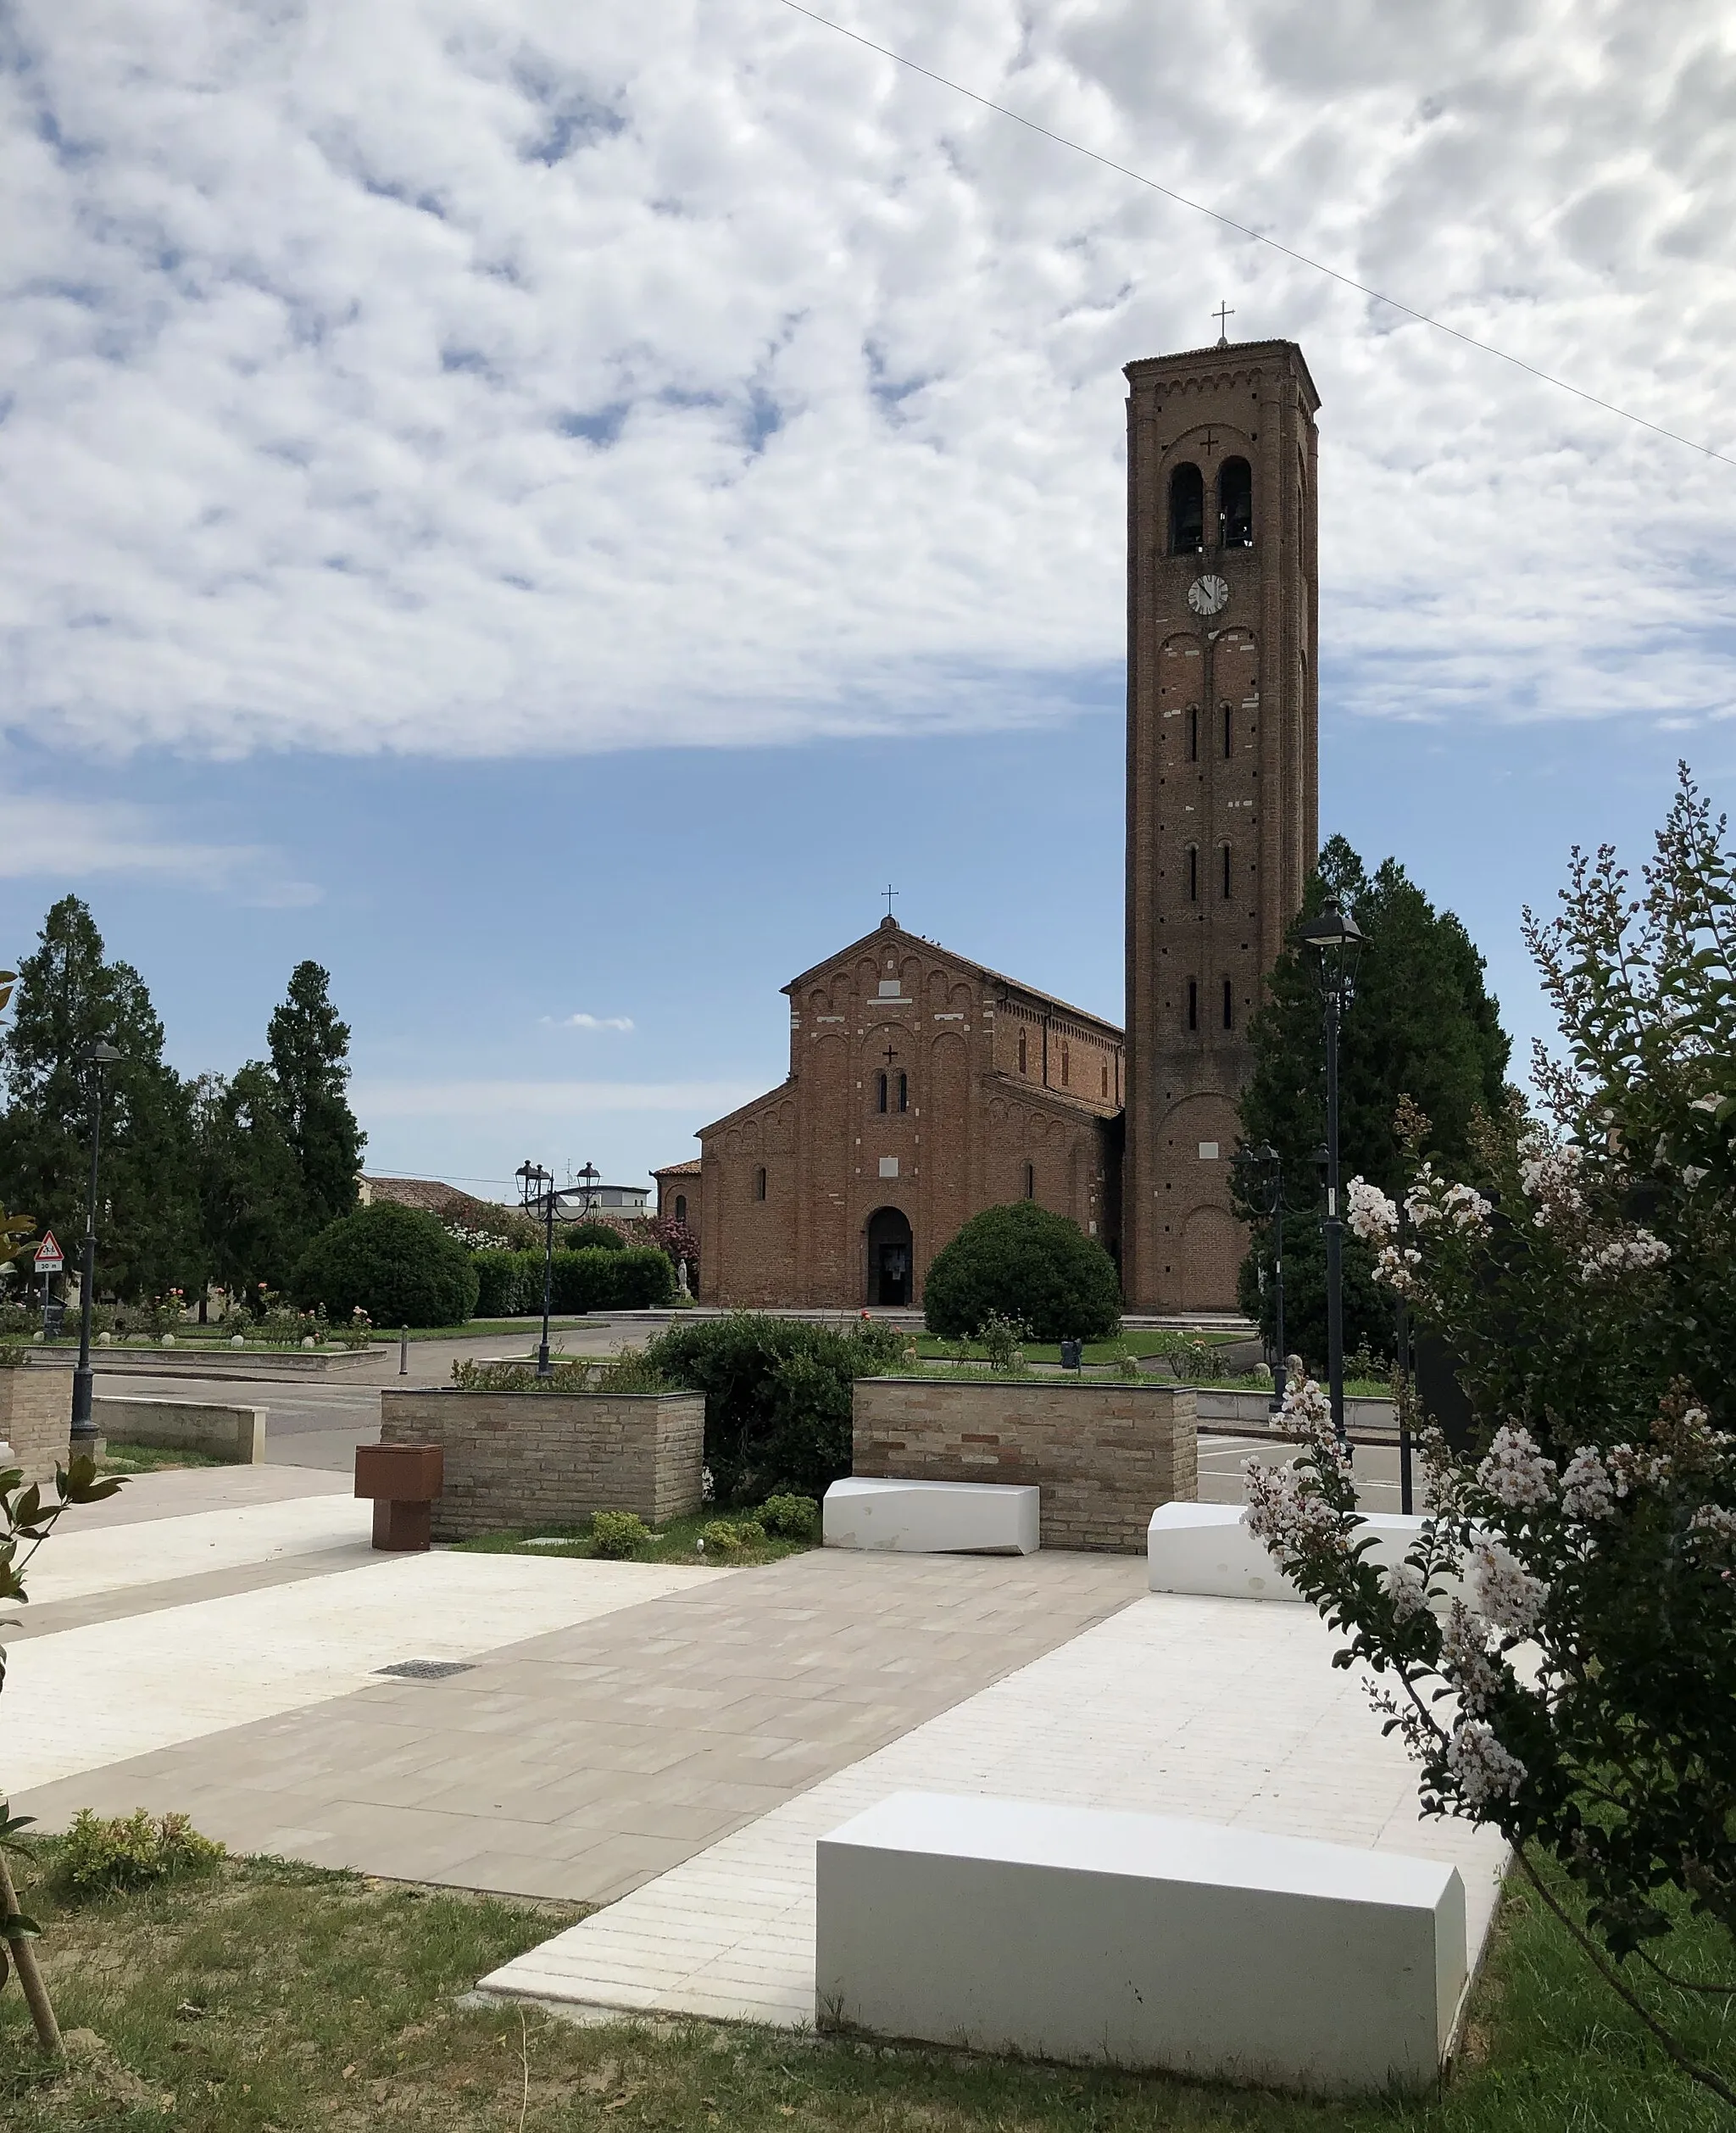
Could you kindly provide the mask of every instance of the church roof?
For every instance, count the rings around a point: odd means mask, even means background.
[[[1017,996],[1039,1008],[1100,1030],[1119,1042],[1123,1040],[1124,1030],[1105,1018],[960,955],[938,943],[910,933],[890,917],[882,920],[873,932],[835,951],[789,981],[782,989],[787,995],[826,974],[832,966],[867,950],[881,950],[892,939],[907,944],[913,950],[938,954],[1004,994]]]
[[[1315,409],[1320,406],[1320,396],[1298,343],[1283,338],[1249,343],[1222,342],[1196,349],[1173,352],[1164,356],[1138,359],[1123,366],[1124,374],[1133,382],[1138,377],[1191,364],[1232,362],[1268,355],[1283,355],[1293,363],[1309,391]]]

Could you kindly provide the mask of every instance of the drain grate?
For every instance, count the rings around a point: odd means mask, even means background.
[[[387,1665],[375,1671],[380,1674],[420,1680],[438,1680],[473,1670],[470,1663],[426,1659],[414,1659]]]

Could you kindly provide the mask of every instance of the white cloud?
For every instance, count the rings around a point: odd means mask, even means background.
[[[717,1081],[647,1083],[472,1079],[422,1082],[359,1078],[351,1083],[350,1100],[364,1127],[372,1120],[416,1117],[473,1118],[492,1115],[572,1118],[596,1113],[689,1113],[700,1123],[724,1115],[761,1092],[758,1085]]]
[[[626,1016],[599,1016],[581,1011],[560,1018],[545,1016],[541,1019],[554,1027],[629,1033],[636,1028],[632,1019]]]
[[[1112,681],[1121,654],[1121,363],[1202,340],[1221,295],[1239,334],[1299,338],[1323,392],[1323,655],[1335,707],[1401,716],[1711,715],[1731,707],[1726,587],[1736,474],[1555,393],[980,110],[765,0],[577,10],[545,0],[402,0],[239,10],[208,0],[16,0],[0,75],[0,510],[3,716],[92,749],[162,742],[221,754],[268,745],[475,754],[798,738],[806,733],[1035,717]],[[1554,0],[1060,0],[1033,15],[1007,0],[862,0],[843,19],[1057,129],[1668,426],[1736,452],[1736,54],[1722,7]]]
[[[294,907],[320,900],[317,886],[284,876],[278,855],[268,847],[209,844],[179,834],[154,810],[125,802],[75,799],[42,794],[0,793],[0,879],[40,879],[74,888],[89,877],[125,875],[183,882],[261,907]]]

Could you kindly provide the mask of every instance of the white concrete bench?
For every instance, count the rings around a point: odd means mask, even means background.
[[[1040,1493],[1035,1486],[851,1477],[833,1484],[824,1498],[822,1523],[824,1545],[868,1550],[924,1553],[933,1552],[1032,1553],[1039,1547]]]
[[[1466,1977],[1465,1892],[1456,1868],[1433,1861],[1165,1818],[998,1800],[907,1793],[893,1796],[817,1844],[816,2020],[882,2036],[1344,2094],[1427,2086],[1447,2049]]]
[[[1302,1596],[1244,1523],[1243,1506],[1173,1502],[1158,1507],[1148,1528],[1149,1584],[1152,1591],[1227,1597],[1296,1601]],[[1401,1562],[1416,1542],[1424,1521],[1419,1515],[1366,1514],[1355,1538],[1373,1538],[1372,1560],[1383,1568]]]

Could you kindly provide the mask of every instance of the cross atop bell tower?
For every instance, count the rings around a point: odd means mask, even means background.
[[[1246,1030],[1317,854],[1317,545],[1316,392],[1299,347],[1287,341],[1227,343],[1216,347],[1129,364],[1126,1138],[1122,1213],[1123,1295],[1134,1309],[1232,1309],[1246,1238],[1231,1211],[1229,1161],[1238,1136],[1237,1099],[1253,1068]]]

